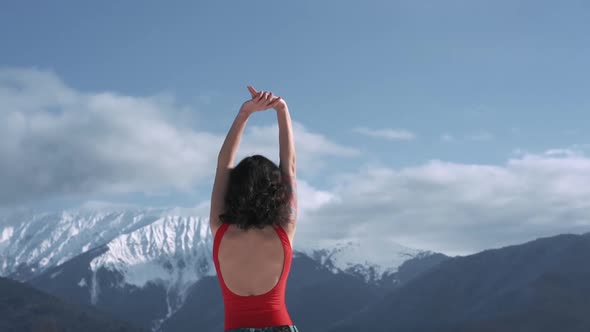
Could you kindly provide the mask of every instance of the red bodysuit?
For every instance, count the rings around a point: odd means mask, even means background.
[[[219,228],[215,235],[213,247],[213,259],[222,291],[225,311],[224,331],[236,328],[259,328],[284,325],[293,325],[292,320],[287,310],[285,300],[286,284],[292,261],[292,248],[287,234],[281,226],[273,226],[279,236],[283,247],[284,256],[284,262],[282,272],[280,279],[273,289],[266,293],[254,296],[241,296],[234,293],[225,285],[220,269],[218,258],[219,245],[224,234],[230,224],[223,223]]]

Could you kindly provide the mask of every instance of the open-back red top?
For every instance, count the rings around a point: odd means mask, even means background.
[[[292,248],[287,234],[281,226],[272,226],[278,234],[282,244],[284,255],[284,263],[280,279],[273,289],[264,294],[252,296],[242,296],[234,293],[226,286],[221,273],[218,257],[219,245],[224,234],[230,224],[225,223],[220,226],[215,235],[213,247],[213,259],[222,291],[225,311],[224,331],[236,328],[259,328],[284,325],[293,325],[291,318],[286,307],[285,298],[286,286],[292,260]]]

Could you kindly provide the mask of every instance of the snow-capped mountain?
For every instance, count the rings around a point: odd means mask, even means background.
[[[17,212],[0,217],[0,275],[25,280],[89,250],[109,242],[120,235],[132,232],[155,222],[162,217],[163,210],[151,209],[142,210],[136,209],[131,209],[120,211],[110,211],[98,209],[80,209],[48,213]]]
[[[142,288],[149,281],[159,280],[168,281],[182,287],[192,284],[202,276],[214,273],[210,267],[211,243],[208,221],[201,218],[191,217],[168,216],[163,217],[148,225],[138,229],[130,233],[117,236],[107,244],[108,251],[102,255],[92,260],[90,264],[92,271],[104,268],[111,270],[117,270],[123,273],[125,282]]]
[[[116,210],[84,208],[53,213],[43,213],[33,214],[23,213],[0,217],[0,275],[22,280],[26,280],[89,250],[107,244],[109,251],[91,263],[93,270],[103,267],[120,271],[125,275],[125,282],[142,287],[147,281],[158,279],[184,283],[196,280],[199,275],[215,274],[211,255],[212,241],[207,218],[170,215],[171,209],[130,209]],[[314,243],[296,239],[294,246],[294,255],[306,255],[319,261],[334,272],[341,271],[363,276],[366,281],[378,280],[395,272],[402,263],[412,258],[431,254],[432,252],[408,248],[392,242],[376,238]],[[172,276],[180,266],[190,266],[180,274]]]
[[[409,248],[387,240],[376,238],[369,239],[360,239],[342,240],[327,242],[323,242],[320,244],[310,244],[301,249],[301,252],[318,261],[323,265],[329,268],[334,273],[341,271],[362,277],[367,282],[372,282],[380,280],[397,272],[399,267],[406,261],[414,258],[418,258],[434,254],[433,252]]]
[[[81,279],[81,283],[88,285],[92,304],[96,304],[101,294],[97,274],[101,269],[116,272],[121,276],[120,287],[132,286],[141,289],[148,283],[156,284],[165,290],[166,314],[158,319],[153,323],[156,331],[161,323],[175,313],[183,304],[190,287],[205,276],[215,276],[215,271],[211,256],[212,239],[210,235],[209,222],[202,218],[193,217],[165,216],[150,224],[127,234],[123,234],[110,241],[107,245],[108,250],[91,261],[89,265],[92,272],[91,280]]]
[[[41,289],[75,302],[93,304],[105,309],[116,308],[113,313],[125,313],[121,318],[135,317],[135,322],[147,324],[154,331],[159,331],[163,323],[181,309],[192,287],[206,277],[215,277],[215,270],[212,258],[212,240],[208,218],[175,214],[178,209],[128,209],[82,208],[54,213],[23,213],[0,217],[0,274],[22,280],[28,280]],[[294,246],[294,259],[306,257],[336,276],[341,273],[352,275],[370,284],[388,277],[387,283],[393,284],[400,278],[395,273],[404,262],[430,254],[430,252],[407,248],[394,243],[375,239],[312,243],[296,239]],[[120,306],[122,303],[134,303],[133,307]]]

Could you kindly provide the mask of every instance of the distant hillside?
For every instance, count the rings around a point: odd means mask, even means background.
[[[427,331],[448,332],[475,331],[482,332],[491,331],[550,332],[560,331],[575,332],[590,332],[590,234],[580,235],[563,235],[535,240],[526,244],[485,251],[470,256],[448,259],[354,315],[333,325],[327,332],[388,331],[414,332]]]
[[[44,293],[19,282],[0,277],[0,331],[5,332],[60,332],[64,331],[103,332],[107,331],[118,332],[143,332],[144,330],[134,327],[128,324],[114,319],[98,310],[84,306],[66,303],[53,296]]]

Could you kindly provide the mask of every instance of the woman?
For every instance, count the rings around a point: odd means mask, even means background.
[[[224,332],[299,332],[292,321],[285,304],[286,284],[291,265],[297,206],[296,161],[291,121],[286,101],[268,91],[257,91],[249,85],[252,98],[243,104],[230,129],[219,154],[211,201],[210,226],[213,238],[213,257],[223,296],[225,311]],[[272,108],[276,111],[279,129],[280,159],[279,166],[264,156],[258,155],[248,156],[233,167],[234,158],[244,128],[251,114]]]

